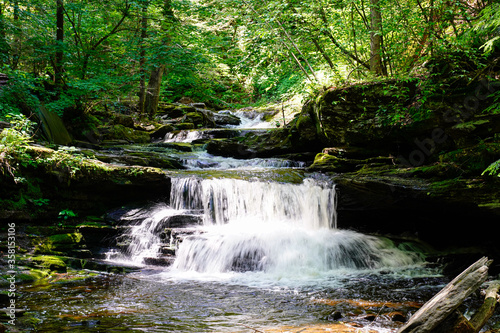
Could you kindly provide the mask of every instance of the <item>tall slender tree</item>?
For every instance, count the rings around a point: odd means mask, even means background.
[[[382,58],[382,43],[383,39],[382,32],[382,16],[380,6],[380,0],[370,0],[370,16],[371,20],[370,43],[370,71],[379,76],[387,74],[383,65]]]
[[[148,0],[144,0],[142,4],[141,12],[140,33],[140,53],[139,68],[140,73],[139,102],[139,111],[141,115],[145,113],[146,87],[146,43],[148,24],[148,10],[149,2]]]
[[[160,90],[164,72],[167,64],[163,63],[156,64],[152,70],[149,78],[144,104],[144,112],[151,118],[153,118],[157,111],[160,95]],[[161,32],[160,30],[163,47],[169,47],[171,42],[171,38],[169,34],[170,27],[178,21],[173,12],[171,0],[164,0],[162,11],[163,21]]]
[[[4,13],[5,7],[6,7],[3,1],[0,1],[0,66],[4,64],[8,64],[9,62],[10,45],[8,44],[6,30],[6,23]]]
[[[61,85],[63,80],[64,42],[64,7],[63,0],[56,0],[56,50],[54,64],[54,80],[56,85]]]

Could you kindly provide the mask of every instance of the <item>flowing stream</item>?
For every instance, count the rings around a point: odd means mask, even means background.
[[[44,331],[111,332],[125,330],[147,332],[249,332],[270,330],[289,325],[299,327],[329,323],[340,319],[383,332],[394,332],[398,325],[387,313],[398,311],[409,315],[443,285],[443,278],[433,269],[426,268],[423,256],[406,242],[396,243],[386,238],[362,234],[342,228],[342,221],[337,218],[336,207],[337,195],[335,185],[327,176],[305,173],[300,164],[280,159],[256,159],[244,161],[211,156],[200,150],[184,160],[188,170],[173,174],[168,201],[128,210],[122,217],[124,227],[123,246],[108,253],[108,261],[138,265],[142,269],[124,276],[99,276],[92,281],[30,290],[42,301],[30,306],[43,311]],[[181,137],[180,141],[196,139],[195,133]],[[192,161],[203,160],[202,167]]]

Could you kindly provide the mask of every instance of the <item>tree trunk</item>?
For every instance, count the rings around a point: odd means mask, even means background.
[[[146,67],[145,69],[146,61],[146,54],[145,41],[147,37],[147,26],[148,22],[147,18],[148,4],[149,3],[145,2],[142,9],[141,28],[140,54],[140,60],[139,64],[140,68],[140,77],[139,100],[139,112],[141,115],[145,113],[146,87]]]
[[[63,64],[63,59],[64,55],[63,51],[64,47],[63,43],[64,41],[64,13],[63,0],[56,0],[57,7],[56,12],[56,50],[55,57],[54,76],[55,84],[59,86],[62,82]]]
[[[382,18],[379,3],[380,0],[370,0],[371,8],[370,6],[371,21],[370,44],[371,55],[370,60],[370,71],[379,76],[384,75],[384,71],[383,67],[381,54],[382,50]]]
[[[331,59],[324,49],[323,49],[319,43],[318,39],[316,37],[312,37],[311,39],[316,48],[321,54],[332,70],[334,70],[335,67]]]
[[[329,38],[336,47],[340,49],[341,52],[349,58],[355,61],[364,67],[370,70],[370,66],[358,57],[357,55],[350,52],[341,45],[335,38],[329,30],[328,27],[329,26],[328,22],[324,8],[320,5],[319,10],[319,15],[324,24],[324,29],[322,29],[323,33]]]
[[[155,115],[157,111],[159,100],[161,83],[163,74],[165,69],[165,65],[161,65],[158,67],[153,69],[150,76],[147,89],[145,100],[145,112],[151,120]]]
[[[8,64],[9,62],[9,57],[10,47],[7,41],[6,31],[5,28],[6,26],[4,20],[3,10],[5,6],[2,1],[1,3],[0,1],[0,66],[4,64]]]
[[[316,81],[317,82],[319,83],[319,81],[315,74],[314,70],[307,59],[300,50],[296,44],[278,19],[276,19],[276,21],[280,27],[291,44],[297,51],[304,60],[309,68],[312,74]]]
[[[486,256],[477,261],[459,275],[415,313],[405,325],[398,330],[398,333],[413,333],[446,332],[457,332],[447,327],[437,328],[441,325],[445,325],[446,327],[457,326],[463,327],[463,332],[470,332],[470,329],[463,326],[470,326],[470,323],[465,324],[462,316],[455,317],[449,322],[449,316],[453,314],[466,298],[478,289],[488,276],[488,268],[491,263]],[[477,322],[483,321],[478,317]]]
[[[14,20],[14,30],[15,28],[14,37],[14,46],[12,50],[12,61],[11,63],[12,69],[17,69],[20,57],[21,43],[20,35],[21,33],[20,21],[19,12],[19,2],[15,0],[14,5],[14,12],[13,16]]]

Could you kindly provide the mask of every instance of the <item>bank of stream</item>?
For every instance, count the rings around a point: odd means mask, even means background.
[[[251,129],[240,128],[171,130],[148,143],[125,144],[118,142],[106,149],[73,148],[80,153],[105,161],[110,174],[101,179],[102,194],[96,193],[90,205],[97,205],[99,200],[118,207],[75,226],[36,226],[19,218],[16,225],[35,246],[34,253],[18,253],[17,264],[42,269],[38,278],[16,282],[16,326],[4,326],[11,331],[59,332],[64,331],[88,332],[140,331],[145,332],[311,332],[317,331],[394,332],[421,306],[476,257],[483,254],[482,250],[442,252],[418,238],[416,233],[442,218],[430,210],[424,215],[408,216],[413,226],[401,226],[402,215],[393,216],[398,201],[388,202],[387,197],[401,199],[401,211],[411,215],[419,210],[418,204],[431,202],[433,198],[422,198],[421,192],[432,193],[427,182],[411,179],[406,172],[396,183],[383,183],[386,170],[390,179],[403,168],[385,168],[392,157],[345,160],[338,151],[322,153],[311,168],[311,153],[318,147],[304,148],[305,144],[317,145],[318,141],[312,137],[293,153],[286,149],[286,142],[295,140],[293,130],[281,147],[259,151],[249,149],[249,142],[256,144],[261,137],[279,136],[286,132],[272,130],[266,122],[264,130],[254,123]],[[85,207],[87,188],[96,189],[94,178],[67,179],[50,169],[48,174],[57,179],[59,186],[72,195],[71,201]],[[463,305],[465,313],[473,311],[482,300],[474,294]],[[158,168],[127,168],[124,164],[157,163]],[[498,329],[498,318],[494,317],[485,330]],[[44,228],[50,230],[44,238],[34,234]],[[304,113],[296,119],[298,127],[306,122]],[[132,191],[127,202],[119,191]],[[326,155],[330,156],[327,170],[321,162]],[[369,173],[376,169],[381,172],[378,178]],[[369,201],[359,205],[365,194]]]

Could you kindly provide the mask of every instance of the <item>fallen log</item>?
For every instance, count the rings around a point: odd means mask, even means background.
[[[493,281],[485,292],[485,300],[483,304],[476,312],[470,320],[471,325],[475,328],[475,332],[479,332],[481,328],[485,325],[488,320],[493,314],[496,308],[498,301],[498,292],[500,289],[500,281]]]
[[[488,276],[488,268],[492,262],[485,257],[482,257],[454,279],[445,287],[414,314],[406,324],[398,330],[398,333],[435,333],[439,332],[454,333],[452,332],[469,333],[478,332],[481,328],[492,315],[497,303],[497,292],[500,287],[493,283],[488,289],[485,302],[473,318],[469,321],[460,313],[457,310],[464,300],[479,288],[486,280]]]

